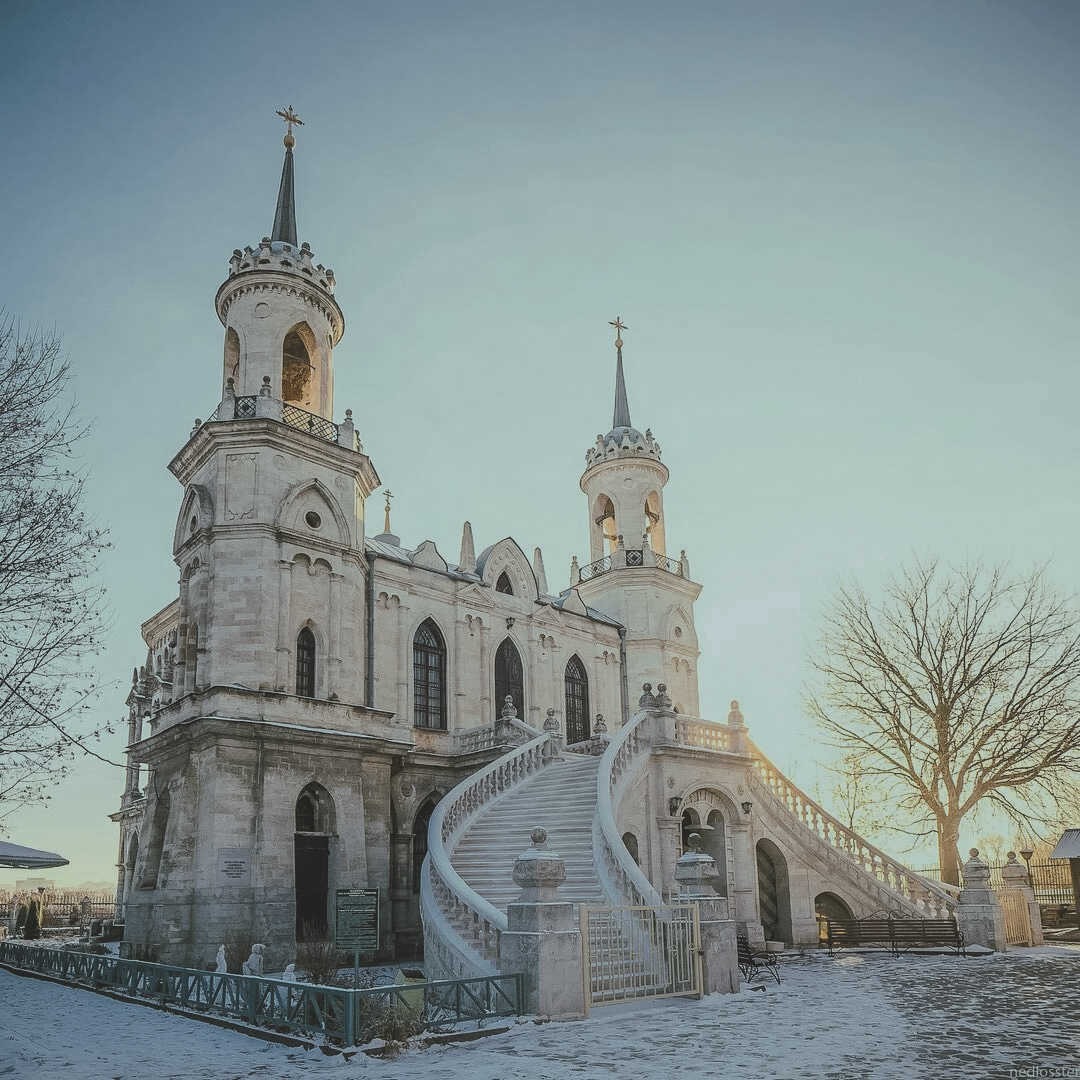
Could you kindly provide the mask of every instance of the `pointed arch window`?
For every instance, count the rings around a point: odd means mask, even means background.
[[[495,661],[495,686],[496,714],[500,712],[506,696],[511,696],[519,718],[525,720],[524,707],[524,689],[523,666],[519,652],[510,638],[505,638],[497,650]]]
[[[566,666],[564,679],[565,691],[565,717],[567,742],[571,744],[585,741],[590,738],[588,687],[587,673],[579,657],[575,654],[571,657]]]
[[[296,692],[297,696],[315,697],[316,673],[316,645],[314,636],[310,628],[304,626],[299,633],[296,644]]]
[[[432,796],[418,812],[414,821],[413,838],[412,890],[415,895],[420,894],[423,861],[428,851],[428,828],[430,820],[438,799]]]
[[[505,571],[500,574],[496,584],[496,591],[503,594],[514,595],[512,584],[507,573]]]
[[[413,642],[414,690],[414,725],[421,728],[445,730],[447,726],[446,705],[446,649],[442,636],[434,622],[428,618],[417,630]]]

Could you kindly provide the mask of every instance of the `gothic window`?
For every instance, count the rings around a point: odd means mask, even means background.
[[[568,744],[586,741],[590,736],[589,717],[588,684],[587,676],[584,666],[578,656],[574,655],[566,665],[564,680],[565,686],[565,712],[566,736]]]
[[[295,832],[316,832],[316,802],[309,793],[303,793],[297,801],[295,815]]]
[[[304,627],[299,633],[296,644],[296,692],[297,696],[315,697],[316,673],[316,647],[314,635],[308,627]]]
[[[313,369],[308,349],[303,339],[296,330],[292,330],[285,337],[283,346],[282,363],[282,400],[288,403],[302,405],[308,402],[310,376]]]
[[[523,667],[520,655],[511,638],[505,638],[497,650],[495,661],[495,698],[497,705],[496,713],[500,712],[506,696],[511,696],[519,718],[524,720],[524,690]]]
[[[496,584],[496,591],[504,594],[513,595],[513,588],[508,574],[505,571],[500,574]]]
[[[229,327],[226,332],[224,352],[224,371],[223,382],[229,378],[234,379],[234,388],[238,392],[240,344],[239,338],[235,329]]]
[[[446,730],[447,726],[446,705],[446,648],[439,630],[432,620],[428,619],[417,629],[413,643],[414,691],[414,725],[421,728]]]

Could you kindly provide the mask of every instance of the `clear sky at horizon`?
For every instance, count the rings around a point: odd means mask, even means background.
[[[299,236],[335,274],[348,329],[335,354],[336,419],[351,407],[363,443],[394,498],[393,528],[411,548],[428,538],[456,562],[463,521],[472,521],[478,549],[511,534],[529,555],[540,545],[553,591],[566,587],[571,555],[587,561],[587,507],[578,486],[585,451],[611,423],[614,358],[608,321],[622,315],[631,417],[659,439],[672,477],[665,494],[669,551],[685,548],[703,592],[697,606],[703,715],[721,720],[737,696],[756,742],[801,785],[813,787],[815,760],[828,758],[800,708],[804,651],[830,581],[893,567],[910,552],[1044,562],[1069,591],[1080,586],[1076,345],[1080,339],[1080,7],[1070,2],[859,2],[487,3],[40,3],[17,0],[0,7],[4,117],[0,199],[8,240],[0,271],[0,305],[21,319],[63,331],[83,412],[96,423],[85,449],[94,511],[115,542],[103,569],[116,619],[100,668],[115,687],[99,708],[121,719],[132,667],[145,659],[138,625],[177,595],[171,542],[182,491],[165,466],[218,400],[223,332],[212,305],[233,248],[257,243],[272,224],[284,130],[273,111],[291,103],[304,120],[295,151]],[[45,810],[20,813],[2,826],[15,841],[65,852],[72,862],[57,880],[112,877],[121,773],[87,761]],[[103,752],[122,760],[122,728]],[[367,511],[379,532],[382,500],[373,496]]]

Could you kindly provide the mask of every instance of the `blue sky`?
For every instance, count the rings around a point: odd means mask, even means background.
[[[23,320],[63,330],[83,410],[97,425],[86,450],[94,509],[116,543],[104,567],[117,622],[100,664],[117,689],[99,707],[120,718],[132,667],[144,658],[137,626],[176,595],[171,541],[181,490],[164,466],[218,399],[222,332],[212,305],[233,248],[256,243],[271,227],[284,133],[273,111],[291,103],[305,121],[295,153],[299,235],[336,274],[348,330],[335,355],[337,418],[351,407],[366,450],[395,496],[393,528],[411,547],[430,537],[454,561],[464,519],[472,520],[478,549],[506,535],[543,550],[551,588],[565,587],[571,555],[587,559],[587,507],[577,485],[588,446],[610,426],[614,358],[608,321],[622,315],[631,416],[664,446],[668,548],[685,548],[704,591],[697,605],[703,713],[720,720],[737,696],[757,743],[808,788],[822,750],[800,709],[804,656],[824,593],[836,577],[893,567],[911,551],[1044,561],[1068,590],[1080,584],[1077,422],[1080,258],[1080,10],[1073,2],[564,3],[39,3],[15,0],[0,11],[4,116],[0,198],[8,241],[0,269],[0,303]],[[68,881],[112,876],[117,834],[104,816],[117,806],[123,777],[89,762],[46,809],[7,824],[17,840],[69,853]],[[368,507],[381,529],[381,499]]]

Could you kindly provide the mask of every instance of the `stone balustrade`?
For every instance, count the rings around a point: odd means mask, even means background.
[[[878,898],[883,909],[894,906],[898,900],[928,918],[947,918],[956,906],[955,899],[937,884],[915,873],[866,841],[831,815],[784,776],[757,747],[749,743],[753,762],[750,774],[751,793],[759,800],[770,800],[777,819],[782,820],[785,815],[807,831],[828,854],[838,854],[874,879],[882,886]]]
[[[425,930],[425,952],[429,949],[441,977],[460,978],[472,973],[489,974],[498,970],[500,936],[507,926],[507,916],[473,890],[452,866],[449,852],[474,815],[485,805],[558,758],[558,740],[544,732],[461,782],[435,807],[429,827],[429,852],[424,864],[422,890]]]
[[[737,753],[738,749],[730,727],[723,725],[695,719],[678,714],[675,718],[675,742],[683,746],[706,749],[728,753]]]

